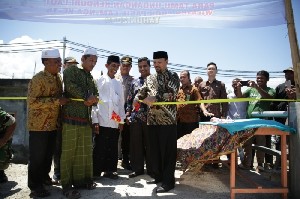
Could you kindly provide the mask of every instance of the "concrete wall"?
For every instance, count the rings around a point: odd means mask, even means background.
[[[27,109],[26,100],[0,100],[0,106],[7,112],[14,115],[16,119],[17,125],[14,133],[13,140],[13,148],[15,152],[14,155],[13,162],[18,163],[23,163],[27,164],[28,160],[28,145],[29,135],[26,127],[27,115]],[[27,97],[27,90],[28,84],[30,80],[28,79],[0,79],[0,97]]]

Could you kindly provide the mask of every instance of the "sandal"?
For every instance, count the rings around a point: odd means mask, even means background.
[[[31,191],[31,192],[29,196],[32,197],[36,197],[43,198],[49,196],[50,196],[50,192],[44,189],[45,190]]]
[[[68,191],[64,191],[63,194],[66,198],[71,199],[77,199],[81,197],[80,191],[79,193],[77,190],[70,190]]]
[[[86,186],[87,191],[88,190],[92,190],[96,188],[97,187],[97,183],[93,182],[89,183],[87,183]]]

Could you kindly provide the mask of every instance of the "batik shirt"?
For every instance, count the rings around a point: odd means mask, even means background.
[[[212,81],[214,82],[205,81],[201,82],[199,86],[201,97],[204,99],[202,100],[219,99],[227,99],[227,95],[226,91],[225,84],[220,81],[216,80]],[[228,108],[228,103],[205,103],[205,107],[207,110],[209,112],[214,114],[214,117],[221,118],[221,117],[225,117],[227,116]]]
[[[33,77],[29,83],[28,87],[27,104],[28,114],[27,125],[29,131],[55,131],[58,127],[58,119],[60,111],[60,106],[59,99],[62,95],[62,79],[60,74],[54,75],[45,70],[38,73]]]
[[[65,94],[64,92],[65,97],[70,98],[85,100],[91,95],[98,96],[98,92],[96,84],[91,73],[86,71],[80,66],[79,67],[75,66],[71,66],[64,70],[64,82]],[[64,122],[71,124],[78,125],[86,125],[91,122],[91,107],[86,106],[83,101],[78,101],[72,100],[65,105],[63,110],[64,112]]]
[[[175,102],[178,91],[180,85],[180,81],[177,73],[169,71],[170,70],[165,70],[164,72],[151,75],[147,77],[145,83],[139,91],[134,100],[142,100],[149,96],[155,96],[157,102]],[[171,125],[176,124],[176,115],[177,111],[176,109],[176,105],[154,105],[149,108],[147,119],[147,125]]]
[[[178,122],[189,123],[198,122],[198,109],[200,105],[198,104],[178,104],[177,107],[177,120]],[[197,101],[202,99],[200,94],[198,90],[195,86],[189,85],[187,86],[181,86],[177,95],[177,101]]]
[[[148,107],[146,104],[142,103],[139,104],[139,106],[135,107],[132,106],[133,102],[134,99],[139,90],[143,85],[145,81],[146,80],[142,77],[138,77],[140,78],[136,79],[133,81],[129,90],[127,101],[127,106],[126,111],[130,116],[130,121],[134,123],[135,122],[147,122],[147,111]]]

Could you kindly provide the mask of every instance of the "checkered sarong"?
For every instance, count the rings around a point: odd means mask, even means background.
[[[86,126],[74,125],[63,123],[62,140],[62,144],[61,167],[61,182],[63,189],[70,188],[72,185],[77,186],[81,186],[91,182],[93,174],[92,149],[92,131],[90,126]]]

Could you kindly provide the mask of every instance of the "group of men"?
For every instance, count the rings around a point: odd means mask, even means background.
[[[197,128],[199,121],[208,121],[213,117],[224,118],[228,116],[233,119],[244,118],[250,118],[253,111],[271,110],[271,102],[258,101],[260,99],[280,97],[289,98],[295,98],[294,90],[281,85],[275,90],[268,87],[269,73],[265,71],[258,71],[256,81],[248,81],[249,89],[242,93],[240,79],[233,79],[232,86],[234,91],[231,95],[227,95],[224,83],[216,79],[217,71],[217,65],[212,62],[207,64],[207,80],[197,77],[193,86],[188,71],[182,71],[179,76],[167,68],[168,62],[168,54],[164,51],[153,52],[153,63],[156,73],[150,75],[150,61],[146,56],[138,59],[139,78],[134,79],[129,73],[132,66],[132,58],[127,56],[121,58],[114,55],[109,55],[105,65],[107,72],[95,80],[91,73],[97,62],[97,51],[93,49],[86,49],[82,55],[80,64],[73,58],[65,58],[64,63],[63,79],[60,74],[62,62],[58,49],[47,49],[42,51],[42,62],[45,69],[33,77],[28,86],[28,97],[27,101],[28,111],[29,147],[28,182],[32,197],[46,197],[51,194],[44,186],[60,182],[65,198],[81,198],[78,188],[94,189],[97,185],[93,180],[101,176],[113,179],[118,179],[117,168],[119,154],[118,149],[121,134],[122,167],[133,171],[128,176],[132,178],[144,174],[144,164],[146,160],[146,172],[154,179],[146,183],[153,184],[162,183],[156,190],[157,193],[166,192],[174,188],[175,184],[174,174],[175,170],[177,149],[177,139]],[[247,97],[259,99],[250,103],[216,103],[184,104],[176,105],[163,102],[188,101],[235,98],[236,97]],[[243,167],[248,168],[251,157],[247,147]],[[49,175],[54,154],[54,175],[52,180]],[[265,144],[264,138],[256,138],[257,144]],[[263,163],[262,156],[257,153],[259,166]],[[273,106],[277,109],[284,109],[282,104]],[[291,75],[287,76],[294,86],[294,80]],[[283,72],[290,74],[292,67]],[[120,68],[120,74],[117,73]]]
[[[46,197],[51,194],[44,186],[56,183],[61,183],[63,194],[66,198],[81,198],[79,188],[93,189],[97,186],[93,180],[100,176],[117,180],[118,147],[119,137],[121,132],[122,142],[121,146],[123,162],[122,166],[132,170],[128,177],[133,177],[144,174],[144,158],[147,163],[147,174],[151,175],[155,180],[148,183],[163,182],[156,192],[165,192],[174,188],[175,182],[174,176],[176,159],[176,105],[151,106],[155,102],[175,101],[179,86],[179,79],[177,74],[167,69],[168,59],[168,52],[160,51],[154,52],[153,57],[156,74],[150,76],[150,61],[147,57],[139,58],[138,63],[140,77],[136,79],[129,75],[133,60],[127,56],[120,58],[114,55],[108,56],[106,64],[107,72],[95,80],[91,73],[98,60],[96,49],[86,49],[81,58],[81,65],[77,66],[78,62],[73,58],[67,58],[64,64],[63,79],[60,74],[61,66],[62,68],[61,57],[57,49],[47,49],[42,51],[42,62],[44,66],[44,70],[35,75],[29,83],[27,100],[28,112],[29,147],[28,186],[31,190],[30,197]],[[54,173],[53,180],[49,177],[53,154],[54,156]],[[117,75],[120,67],[121,74]],[[148,133],[154,131],[156,135]],[[159,141],[160,146],[156,146]]]
[[[210,121],[212,117],[228,119],[240,119],[253,118],[252,113],[254,112],[271,111],[287,111],[288,102],[284,101],[280,102],[276,101],[262,101],[259,99],[296,99],[294,72],[292,67],[284,70],[286,82],[279,85],[276,90],[267,86],[267,82],[269,81],[269,72],[262,70],[257,72],[256,81],[245,80],[246,84],[242,84],[242,80],[238,78],[233,79],[232,84],[233,92],[227,95],[225,85],[224,83],[216,79],[217,69],[217,65],[212,62],[207,64],[207,72],[208,80],[204,81],[201,77],[196,77],[193,85],[192,85],[189,72],[183,70],[180,74],[181,85],[177,97],[177,101],[190,101],[219,99],[248,98],[252,98],[256,99],[249,102],[212,103],[198,104],[183,104],[177,105],[177,135],[178,139],[186,134],[191,133],[197,126],[199,121],[201,122]],[[253,157],[255,153],[253,152],[251,147],[254,142],[258,145],[265,146],[271,148],[271,136],[254,136],[243,145],[244,153],[241,164],[238,167],[242,169],[249,169],[253,168]],[[257,151],[257,159],[258,165],[257,170],[263,171],[265,168],[274,167],[272,156],[261,151]],[[287,118],[275,118],[275,120],[285,124]],[[276,144],[276,148],[280,151],[280,138]],[[246,86],[249,87],[242,92],[242,86]],[[218,167],[218,165],[214,163],[213,167]],[[262,118],[265,119],[272,119],[274,118]]]

